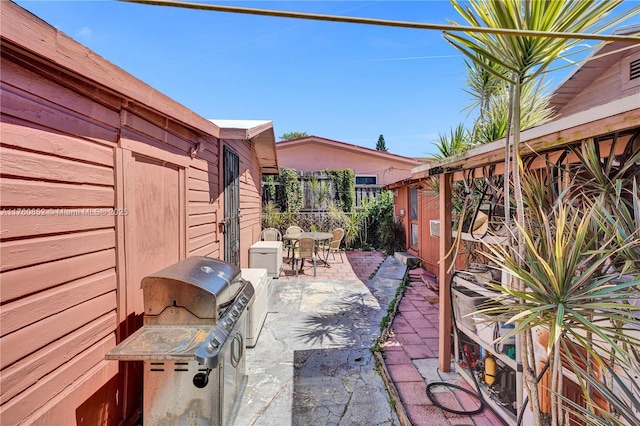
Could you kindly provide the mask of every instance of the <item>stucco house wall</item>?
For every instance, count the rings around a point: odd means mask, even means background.
[[[301,138],[276,143],[276,147],[279,165],[297,170],[310,172],[327,169],[344,169],[352,168],[357,176],[376,176],[376,185],[383,185],[407,178],[411,176],[411,169],[421,164],[419,160],[346,143],[315,136],[309,136]]]
[[[221,153],[226,146],[240,157],[241,241],[241,266],[248,266],[248,249],[260,234],[260,173],[277,172],[273,131],[269,121],[254,128],[223,128],[201,117],[112,64],[13,3],[0,2],[2,51],[1,60],[0,193],[0,279],[2,283],[0,322],[0,416],[3,424],[66,424],[109,425],[133,423],[141,407],[142,385],[140,365],[104,360],[105,353],[141,326],[143,310],[140,278],[192,254],[223,258],[224,236],[219,225],[224,216]],[[205,148],[192,157],[190,153],[198,143]]]

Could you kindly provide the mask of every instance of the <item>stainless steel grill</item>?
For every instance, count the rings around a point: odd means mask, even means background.
[[[143,423],[157,425],[229,425],[233,422],[246,381],[245,352],[246,311],[255,294],[251,283],[241,278],[239,268],[216,259],[204,257],[190,257],[142,279],[142,285],[145,311],[143,327],[118,345],[106,355],[106,359],[144,362]]]

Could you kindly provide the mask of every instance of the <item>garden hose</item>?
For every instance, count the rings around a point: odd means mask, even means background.
[[[485,407],[488,407],[505,426],[509,425],[494,408],[487,404],[481,391],[480,386],[471,368],[471,360],[466,352],[462,351],[465,355],[470,374],[474,382],[476,389],[475,393],[472,391],[459,385],[446,382],[432,382],[427,385],[426,393],[428,397],[434,405],[448,412],[463,415],[473,415],[478,414],[483,411]],[[447,407],[446,407],[439,403],[431,391],[431,387],[440,386],[460,390],[479,401],[479,407],[474,410],[457,410]],[[456,274],[454,271],[449,282],[449,294],[452,318],[454,331],[457,336],[457,331],[455,313],[453,307],[453,298],[452,294],[453,280]]]

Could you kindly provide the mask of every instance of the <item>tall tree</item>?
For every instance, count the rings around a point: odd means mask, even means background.
[[[305,132],[288,132],[279,137],[281,141],[287,140],[291,140],[306,137],[309,135]]]
[[[386,146],[385,140],[382,134],[381,134],[378,139],[376,146],[376,150],[386,152],[388,152],[388,150]]]

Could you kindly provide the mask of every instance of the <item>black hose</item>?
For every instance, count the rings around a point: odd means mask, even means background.
[[[481,391],[475,375],[471,369],[471,361],[465,352],[469,372],[475,384],[477,393],[475,394],[471,391],[458,385],[445,382],[433,382],[428,384],[426,391],[428,398],[438,407],[448,412],[464,415],[471,415],[478,414],[483,411],[487,406],[505,426],[509,425],[494,408],[487,404]],[[461,410],[457,410],[443,406],[437,401],[430,388],[435,386],[441,386],[448,387],[460,390],[475,398],[479,401],[480,405],[478,409],[470,411]],[[454,331],[457,336],[457,331],[455,313],[453,307],[453,297],[452,292],[453,282],[456,272],[454,272],[451,277],[449,292],[450,303],[452,319],[454,327]],[[529,397],[527,396],[519,410],[516,423],[516,426],[521,426],[524,413],[529,401]],[[548,369],[550,364],[550,360],[548,360],[539,374],[536,379],[536,387]]]
[[[495,409],[486,403],[474,373],[471,369],[471,361],[466,353],[465,354],[470,374],[474,382],[476,389],[476,393],[474,393],[470,390],[456,384],[452,384],[447,382],[432,382],[427,385],[426,393],[428,397],[434,405],[448,412],[463,415],[471,415],[478,414],[483,411],[485,407],[488,407],[505,426],[509,425]],[[447,387],[463,391],[465,393],[475,398],[479,401],[480,405],[476,410],[457,410],[441,405],[432,393],[431,388],[436,386],[440,386]],[[453,307],[453,298],[452,294],[453,280],[457,273],[454,272],[449,283],[449,293],[451,312],[454,331],[457,336],[457,331],[455,313]]]
[[[479,413],[483,411],[485,407],[485,404],[480,395],[468,389],[458,385],[446,382],[432,382],[427,385],[426,391],[427,395],[434,405],[448,412],[456,414],[465,415],[474,415]],[[440,404],[436,397],[435,397],[431,391],[431,387],[435,387],[436,386],[441,386],[456,389],[462,391],[478,400],[479,406],[477,409],[469,411],[470,410],[458,410],[444,406],[445,405]]]

